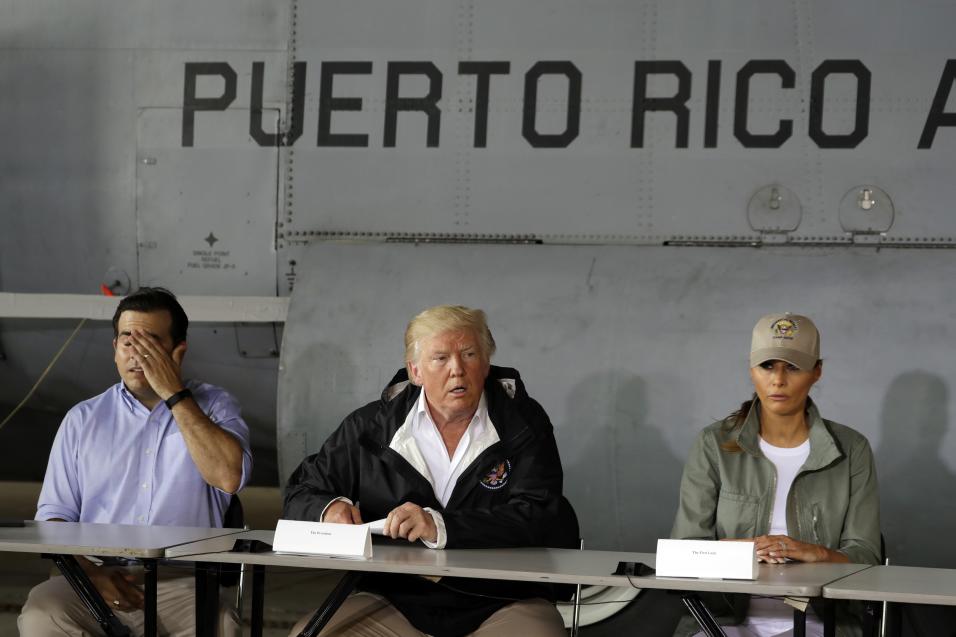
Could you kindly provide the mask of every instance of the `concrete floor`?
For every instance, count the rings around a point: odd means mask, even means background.
[[[340,573],[277,568],[268,570],[266,575],[265,614],[265,637],[278,637],[288,635],[295,622],[312,609],[328,593],[338,580]],[[16,625],[17,615],[31,587],[48,578],[52,563],[35,554],[0,553],[0,637],[16,637],[18,633]],[[281,511],[281,500],[277,488],[252,487],[241,492],[248,525],[253,528],[274,528]],[[40,483],[0,482],[0,517],[27,519],[32,518]],[[244,603],[245,634],[248,634],[249,600]]]

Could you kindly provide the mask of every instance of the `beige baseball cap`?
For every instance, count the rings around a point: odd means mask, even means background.
[[[759,320],[753,329],[750,359],[750,366],[755,367],[769,360],[783,360],[794,365],[801,370],[812,370],[820,358],[820,340],[817,328],[808,317],[789,313],[767,314]]]

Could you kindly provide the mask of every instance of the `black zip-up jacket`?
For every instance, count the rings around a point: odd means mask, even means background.
[[[442,514],[447,532],[446,548],[491,548],[537,546],[577,548],[577,531],[570,522],[557,523],[563,474],[550,420],[541,406],[528,395],[517,370],[492,366],[484,388],[489,416],[501,440],[483,451],[462,473],[446,506],[440,504],[429,481],[388,445],[418,400],[421,388],[409,382],[405,369],[399,371],[382,394],[382,398],[351,413],[317,453],[306,458],[291,476],[285,491],[284,518],[318,521],[325,507],[336,497],[344,496],[359,504],[362,520],[380,519],[405,501],[434,509]],[[436,583],[417,576],[379,574],[364,576],[360,588],[382,594],[420,630],[436,637],[458,637],[474,631],[485,619],[512,600],[539,597],[554,600],[557,594],[551,586],[532,583],[454,578],[444,578]]]

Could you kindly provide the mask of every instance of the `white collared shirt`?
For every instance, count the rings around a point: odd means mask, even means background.
[[[477,409],[451,457],[429,412],[424,388],[408,415],[404,423],[395,433],[388,446],[406,460],[431,484],[436,497],[443,506],[447,506],[458,480],[462,474],[482,452],[500,440],[497,432],[489,416],[485,394],[481,396]],[[443,549],[447,542],[447,535],[442,514],[428,507],[424,508],[432,516],[437,528],[437,542],[421,541],[430,548]],[[332,501],[326,507],[339,500],[353,504],[348,498],[340,497]]]
[[[481,396],[477,409],[451,457],[427,406],[427,399],[423,389],[415,406],[409,414],[402,428],[398,429],[389,446],[411,463],[431,484],[437,499],[446,507],[457,481],[468,466],[486,449],[500,440],[496,430],[490,422],[485,395]]]

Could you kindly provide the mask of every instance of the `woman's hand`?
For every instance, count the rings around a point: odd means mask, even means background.
[[[849,562],[848,558],[842,553],[827,548],[821,545],[802,542],[785,535],[765,535],[754,538],[756,553],[759,561],[770,563],[782,563],[788,560],[807,562]]]

